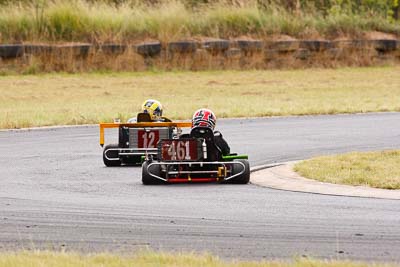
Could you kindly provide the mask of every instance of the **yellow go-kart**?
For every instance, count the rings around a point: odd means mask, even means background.
[[[191,127],[191,122],[172,122],[168,120],[165,122],[152,122],[148,113],[139,113],[137,116],[137,123],[100,123],[100,144],[103,148],[103,161],[106,166],[137,165],[142,163],[145,157],[150,155],[154,158],[156,158],[158,153],[157,149],[157,145],[160,140],[167,139],[179,138],[182,131],[181,128],[187,127]],[[104,146],[105,143],[104,128],[118,128],[119,130],[118,144],[109,144]]]

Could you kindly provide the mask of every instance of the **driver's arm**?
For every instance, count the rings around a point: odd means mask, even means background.
[[[221,150],[222,154],[225,156],[230,154],[230,148],[228,144],[219,131],[215,131],[214,134],[214,139],[216,146],[218,146]]]

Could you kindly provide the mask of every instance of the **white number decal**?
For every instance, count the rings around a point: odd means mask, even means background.
[[[183,146],[182,148],[182,143],[183,143],[181,140],[179,143],[178,141],[177,148],[177,157],[180,161],[181,160],[185,158],[185,150]]]
[[[154,148],[155,133],[153,132],[144,132],[143,136],[142,134],[143,142],[143,147],[146,148]]]
[[[176,155],[175,142],[172,142],[168,149],[167,154],[168,152],[168,154],[171,158],[171,160],[176,160]]]
[[[189,143],[190,145],[189,141],[186,141],[185,144],[186,151],[185,160],[190,160],[191,158],[190,156]]]
[[[172,142],[169,147],[167,152],[168,154],[171,158],[171,160],[189,160],[191,159],[190,154],[190,149],[189,145],[190,145],[189,141],[179,141],[176,146],[176,142]]]

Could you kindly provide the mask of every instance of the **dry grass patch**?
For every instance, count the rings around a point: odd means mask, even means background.
[[[347,113],[382,111],[400,111],[400,67],[386,67],[384,68],[348,68],[333,70],[318,70],[255,71],[185,72],[91,74],[73,75],[53,74],[33,76],[0,76],[0,128],[14,128],[49,125],[94,123],[110,121],[117,116],[123,121],[137,113],[141,104],[147,98],[159,99],[164,105],[164,115],[173,119],[190,119],[193,111],[201,107],[211,108],[218,117],[244,117]]]
[[[223,261],[215,257],[208,255],[180,254],[146,253],[128,257],[109,254],[102,254],[82,255],[74,253],[56,252],[19,252],[17,253],[4,253],[0,254],[0,267],[19,267],[23,266],[40,267],[110,267],[140,266],[175,267],[229,267],[227,266],[237,267],[315,267],[319,266],[324,267],[365,267],[396,266],[387,264],[371,264],[346,261],[327,261],[300,259],[285,262],[271,261],[255,262]]]
[[[302,176],[324,182],[339,184],[343,184],[361,186],[367,186],[386,189],[400,189],[400,150],[395,150],[391,151],[371,152],[354,152],[341,155],[331,156],[323,156],[301,162],[295,165],[295,170]]]

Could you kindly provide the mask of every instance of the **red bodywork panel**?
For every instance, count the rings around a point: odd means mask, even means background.
[[[159,131],[157,130],[151,130],[147,131],[143,130],[140,130],[139,129],[137,139],[138,137],[138,148],[156,148],[159,141]]]
[[[200,156],[198,152],[198,148],[199,144],[197,140],[193,139],[183,139],[185,140],[179,139],[176,140],[172,139],[167,140],[161,140],[161,159],[165,161],[195,161],[199,160]]]

